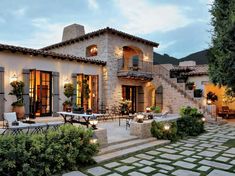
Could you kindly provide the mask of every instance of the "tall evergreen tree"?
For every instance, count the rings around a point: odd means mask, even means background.
[[[235,0],[214,0],[211,10],[212,18],[212,26],[214,27],[212,35],[212,46],[209,53],[209,76],[213,83],[222,86],[226,86],[235,93]]]

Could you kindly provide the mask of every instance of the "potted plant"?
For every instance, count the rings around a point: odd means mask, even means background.
[[[66,83],[64,86],[64,95],[65,95],[67,99],[63,104],[63,111],[71,111],[71,108],[73,104],[72,101],[73,93],[75,89],[74,88],[73,84],[71,83]]]
[[[12,111],[15,112],[16,112],[17,118],[20,119],[24,118],[25,113],[24,102],[23,96],[24,92],[24,82],[20,81],[14,81],[9,84],[12,86],[12,90],[10,91],[9,95],[14,95],[16,97],[16,101],[12,103],[12,107],[13,107]]]
[[[210,92],[207,93],[207,98],[206,96],[207,100],[207,104],[209,104],[209,105],[214,103],[214,102],[218,100],[218,98],[216,94],[210,91]]]
[[[195,83],[193,82],[187,82],[186,84],[186,88],[189,90],[193,90],[195,86]]]
[[[120,103],[120,107],[122,115],[126,115],[129,114],[130,109],[131,105],[131,100],[121,100]]]
[[[161,108],[158,106],[153,106],[150,108],[153,113],[160,113],[161,112]]]

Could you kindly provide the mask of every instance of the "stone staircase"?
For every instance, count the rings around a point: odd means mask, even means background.
[[[167,140],[158,140],[155,138],[151,137],[151,138],[144,139],[134,138],[130,140],[130,139],[117,142],[111,143],[106,147],[100,149],[100,151],[97,156],[94,157],[94,160],[98,163],[104,162],[106,161],[120,157],[126,156],[126,155],[137,152],[141,150],[151,148],[157,146],[167,144],[171,142]]]
[[[155,82],[161,82],[166,87],[168,86],[170,90],[168,94],[169,96],[169,97],[173,97],[176,103],[183,105],[188,105],[196,108],[203,113],[209,123],[217,123],[221,124],[225,123],[223,119],[219,117],[216,117],[212,116],[212,115],[202,103],[202,102],[194,98],[192,92],[185,90],[185,83],[177,83],[177,79],[175,78],[170,78],[170,73],[167,69],[160,65],[154,65],[153,68],[152,72],[154,76]],[[179,106],[178,105],[175,109],[179,110]],[[172,96],[170,96],[170,95],[173,91],[174,92]]]

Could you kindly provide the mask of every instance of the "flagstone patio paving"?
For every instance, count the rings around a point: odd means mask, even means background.
[[[235,148],[230,148],[223,145],[228,139],[235,139],[235,126],[227,124],[222,126],[210,125],[206,126],[207,133],[204,134],[195,138],[186,139],[158,148],[152,149],[148,151],[143,151],[139,153],[130,155],[130,156],[103,163],[86,169],[81,172],[72,172],[71,175],[68,172],[65,176],[72,176],[72,175],[81,176],[87,175],[92,176],[117,176],[121,175],[136,176],[147,176],[151,175],[156,176],[166,176],[170,175],[179,176],[203,176],[207,175],[212,176],[235,176]]]

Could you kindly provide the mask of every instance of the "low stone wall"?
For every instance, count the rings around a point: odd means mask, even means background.
[[[147,138],[152,136],[151,133],[150,128],[151,130],[151,124],[152,120],[147,120],[142,123],[132,122],[130,124],[130,135],[138,136],[140,138]]]
[[[98,138],[98,142],[100,145],[100,147],[106,147],[108,144],[107,131],[108,130],[103,128],[99,128],[94,131],[97,138]]]

